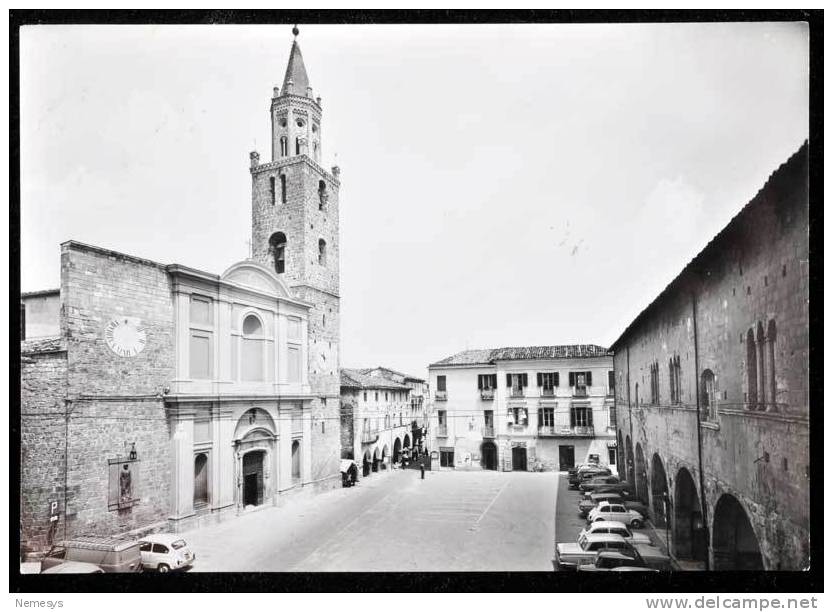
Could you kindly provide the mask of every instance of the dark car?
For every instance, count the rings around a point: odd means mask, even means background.
[[[586,492],[591,492],[596,490],[596,489],[605,485],[622,485],[619,481],[619,477],[615,475],[609,474],[608,475],[596,476],[579,483],[579,489]]]
[[[628,482],[619,482],[617,483],[608,483],[595,486],[591,491],[595,493],[617,493],[625,499],[631,499],[633,495],[632,488]]]
[[[572,488],[579,488],[580,484],[593,478],[603,476],[607,476],[611,475],[610,469],[606,467],[591,467],[589,468],[582,468],[576,473],[575,477],[569,480],[569,483]]]

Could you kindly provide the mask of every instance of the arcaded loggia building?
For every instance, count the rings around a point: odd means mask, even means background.
[[[38,551],[58,539],[78,533],[106,535],[182,528],[207,520],[279,503],[295,492],[338,485],[340,452],[339,393],[339,170],[322,168],[321,99],[313,96],[299,46],[294,40],[282,86],[275,87],[269,111],[272,121],[272,159],[262,164],[256,151],[249,154],[252,183],[252,258],[235,263],[219,275],[175,264],[167,265],[71,240],[61,245],[61,285],[57,290],[26,294],[21,298],[21,538],[27,548]]]
[[[634,484],[637,495],[651,505],[654,523],[669,534],[671,552],[678,560],[713,570],[802,570],[809,566],[810,415],[809,384],[809,239],[808,156],[806,143],[772,175],[760,191],[627,328],[613,345],[616,382],[616,417],[620,473]]]

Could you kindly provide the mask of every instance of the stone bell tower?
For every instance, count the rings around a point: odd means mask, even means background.
[[[282,87],[274,87],[269,110],[272,128],[271,161],[262,164],[258,152],[250,153],[250,171],[252,178],[252,257],[276,272],[290,287],[295,297],[314,305],[309,314],[308,337],[308,368],[311,391],[315,398],[312,405],[313,431],[322,445],[312,453],[324,462],[331,442],[337,474],[339,455],[340,350],[339,245],[339,168],[334,166],[330,173],[319,164],[322,157],[321,120],[322,112],[321,97],[314,97],[297,39],[298,31],[296,26]],[[320,478],[330,474],[316,474],[316,461],[314,457],[312,478]]]

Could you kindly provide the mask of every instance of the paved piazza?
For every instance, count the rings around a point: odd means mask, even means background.
[[[422,481],[418,471],[407,470],[378,474],[362,480],[358,486],[290,500],[284,507],[268,508],[183,534],[197,555],[196,571],[552,571],[556,499],[558,487],[558,473],[467,471],[428,472]]]

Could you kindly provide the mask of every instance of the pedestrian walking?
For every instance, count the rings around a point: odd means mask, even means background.
[[[424,459],[420,461],[421,480],[422,479],[424,479],[425,474],[425,470]]]

